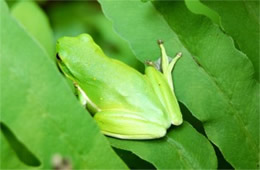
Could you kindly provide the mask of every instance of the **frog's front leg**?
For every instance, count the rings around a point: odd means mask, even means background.
[[[151,139],[163,137],[166,133],[166,131],[167,127],[165,127],[157,122],[156,123],[145,119],[139,115],[131,111],[125,110],[120,110],[122,109],[118,110],[103,110],[95,114],[94,118],[99,126],[102,132],[106,135],[123,139]]]
[[[85,108],[87,108],[88,111],[92,114],[96,113],[96,112],[100,111],[100,108],[94,103],[93,103],[82,89],[76,82],[74,82],[74,86],[76,91],[76,96],[78,97],[78,101],[79,100],[81,105]]]

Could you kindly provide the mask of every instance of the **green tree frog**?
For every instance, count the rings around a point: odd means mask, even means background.
[[[176,125],[180,125],[183,121],[181,112],[176,98],[174,92],[172,77],[171,73],[176,62],[181,56],[180,52],[170,63],[164,48],[162,41],[158,42],[161,49],[161,67],[159,71],[152,62],[147,62],[148,64],[145,70],[145,75],[117,60],[107,57],[100,48],[93,40],[89,34],[82,34],[76,37],[63,37],[58,40],[57,45],[57,61],[58,65],[67,78],[72,80],[80,92],[87,101],[86,107],[94,116],[94,118],[101,130],[106,135],[123,139],[151,139],[163,137],[171,124]]]

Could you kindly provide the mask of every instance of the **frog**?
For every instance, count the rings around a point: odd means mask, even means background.
[[[57,42],[56,47],[57,65],[66,78],[73,82],[81,97],[81,100],[86,109],[91,113],[102,133],[108,136],[121,139],[126,139],[141,140],[163,138],[166,134],[168,128],[172,125],[177,126],[182,124],[183,120],[181,110],[174,91],[172,76],[172,72],[175,65],[182,55],[180,52],[171,60],[168,57],[162,41],[158,41],[161,52],[160,64],[149,61],[145,62],[146,65],[144,73],[142,73],[122,62],[118,60],[108,57],[94,41],[90,35],[85,33],[74,37],[61,37]]]

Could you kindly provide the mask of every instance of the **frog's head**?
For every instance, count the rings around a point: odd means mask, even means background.
[[[103,53],[99,46],[95,44],[95,43],[91,37],[87,34],[82,34],[76,37],[64,37],[60,38],[57,42],[56,49],[57,53],[56,58],[57,63],[60,69],[65,75],[71,79],[76,79],[77,77],[76,73],[80,73],[82,72],[82,68],[87,66],[87,62],[88,64],[91,59],[90,56],[94,57],[93,56],[93,54],[102,53],[103,55]]]

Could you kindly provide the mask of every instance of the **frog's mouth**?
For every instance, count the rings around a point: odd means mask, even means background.
[[[73,76],[73,75],[68,68],[61,58],[57,52],[56,57],[56,63],[59,70],[59,71],[67,77],[71,79]]]

